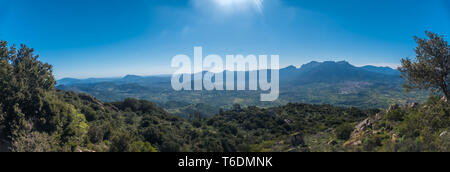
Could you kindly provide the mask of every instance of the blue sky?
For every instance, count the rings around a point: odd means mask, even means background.
[[[291,0],[106,0],[0,0],[0,39],[17,44],[23,43],[35,48],[42,60],[54,65],[54,73],[57,78],[70,77],[78,78],[123,76],[127,74],[147,75],[172,73],[175,69],[169,68],[172,57],[178,54],[185,54],[193,56],[193,46],[203,46],[204,54],[218,54],[224,56],[228,54],[279,54],[281,66],[294,65],[298,66],[310,61],[345,60],[357,65],[372,64],[382,66],[397,66],[401,58],[414,56],[414,34],[423,37],[426,29],[449,37],[450,31],[450,1],[446,0]]]

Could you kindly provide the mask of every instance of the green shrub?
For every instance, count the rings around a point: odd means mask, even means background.
[[[366,138],[363,142],[363,150],[367,152],[372,152],[377,151],[377,148],[383,146],[384,141],[390,138],[388,135],[376,134],[378,135],[373,135]]]
[[[347,140],[350,138],[352,131],[353,133],[354,128],[351,124],[347,123],[341,125],[336,128],[336,138],[343,140]]]
[[[151,145],[149,142],[137,141],[138,142],[134,142],[129,145],[128,146],[128,152],[157,152],[155,148],[152,146]]]
[[[403,120],[405,116],[405,112],[401,111],[403,110],[393,110],[388,112],[385,116],[385,119],[389,121],[398,122],[396,121],[401,121]]]

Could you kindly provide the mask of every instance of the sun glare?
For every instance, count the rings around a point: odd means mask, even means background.
[[[213,0],[216,5],[225,10],[237,10],[235,9],[247,10],[250,8],[256,9],[258,11],[256,12],[262,13],[263,7],[263,0]]]

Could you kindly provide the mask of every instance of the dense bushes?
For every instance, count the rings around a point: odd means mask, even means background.
[[[415,107],[405,107],[388,111],[382,120],[376,122],[374,130],[378,134],[366,135],[363,139],[363,147],[362,151],[382,151],[405,152],[413,152],[444,151],[446,152],[450,151],[450,139],[444,134],[450,130],[450,104],[432,96],[426,104]]]
[[[52,66],[39,61],[33,50],[23,45],[17,50],[14,46],[10,47],[5,41],[0,41],[0,115],[0,125],[3,125],[3,132],[12,145],[11,149],[17,151],[74,151],[77,147],[84,146],[86,139],[88,128],[84,115],[72,105],[60,100],[56,95],[54,88],[55,82],[52,73]]]
[[[411,147],[411,151],[450,151],[450,147],[442,147],[442,145],[448,144],[440,134],[445,131],[448,131],[450,127],[450,108],[449,104],[442,101],[431,101],[423,107],[416,110],[412,110],[398,126],[398,133],[405,139],[399,141],[399,144],[407,144],[411,146],[401,146],[405,148]]]
[[[344,123],[346,124],[343,124],[337,127],[335,133],[336,131],[336,136],[338,139],[347,140],[350,138],[352,131],[353,133],[354,127],[354,126],[348,123]]]
[[[389,121],[401,121],[403,120],[405,115],[403,111],[398,109],[390,111],[386,114],[385,118]]]

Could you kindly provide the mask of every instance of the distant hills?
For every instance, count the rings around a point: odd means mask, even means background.
[[[368,66],[356,67],[345,61],[336,62],[332,61],[319,62],[313,61],[298,68],[291,66],[281,69],[280,72],[281,82],[289,80],[290,81],[295,81],[304,83],[323,82],[334,83],[332,82],[353,81],[378,81],[385,80],[387,76],[390,80],[399,80],[400,71],[387,67]],[[67,86],[83,84],[94,84],[108,82],[122,84],[131,83],[146,84],[161,83],[170,81],[171,75],[147,76],[128,75],[124,77],[100,78],[77,79],[73,78],[65,78],[58,80],[57,85],[63,85]]]
[[[66,78],[59,80],[57,88],[63,90],[87,93],[107,102],[115,101],[119,101],[129,97],[148,100],[155,102],[167,109],[182,116],[186,116],[189,110],[192,115],[192,109],[196,109],[200,115],[207,116],[218,112],[220,108],[226,109],[230,109],[233,104],[240,104],[244,106],[261,106],[265,107],[282,105],[291,102],[296,102],[318,104],[329,104],[341,106],[353,106],[363,108],[385,108],[394,103],[420,102],[428,95],[421,92],[415,92],[408,94],[404,93],[401,87],[403,80],[399,77],[400,71],[387,67],[365,66],[361,67],[357,67],[345,61],[336,62],[330,61],[324,62],[311,62],[298,68],[291,66],[280,69],[280,98],[274,102],[259,102],[259,91],[174,91],[171,87],[171,76],[167,75],[159,76],[143,76],[129,75],[122,78],[103,78],[79,79]]]
[[[155,82],[159,82],[166,81],[170,76],[166,75],[158,76],[148,76],[148,77],[133,75],[128,75],[122,78],[120,77],[110,78],[94,78],[82,79],[68,78],[64,78],[60,80],[57,81],[57,85],[67,85],[88,84],[92,84],[108,82],[119,83],[123,84],[126,83],[131,83],[150,84]]]
[[[336,62],[330,61],[324,62],[311,62],[302,66],[297,69],[292,67],[281,69],[280,74],[284,80],[289,81],[293,81],[297,84],[324,83],[338,83],[348,81],[354,81],[359,82],[363,81],[370,82],[385,82],[383,81],[395,82],[402,81],[399,77],[400,71],[387,67],[378,67],[372,66],[356,67],[345,61]]]

